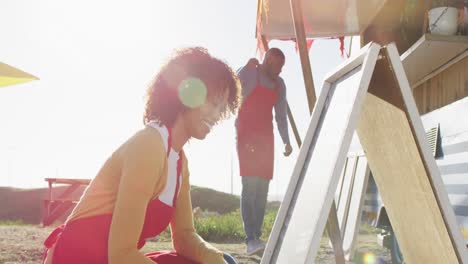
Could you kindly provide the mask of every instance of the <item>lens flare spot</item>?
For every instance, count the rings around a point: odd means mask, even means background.
[[[178,92],[179,98],[184,105],[190,108],[195,108],[200,106],[204,104],[207,96],[207,90],[206,86],[203,81],[197,78],[187,78],[181,82],[178,88]]]
[[[376,256],[372,253],[365,253],[363,257],[363,263],[366,264],[374,264],[378,263],[376,261]]]

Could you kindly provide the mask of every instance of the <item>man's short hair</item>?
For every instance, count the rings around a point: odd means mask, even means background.
[[[269,55],[277,57],[284,59],[285,59],[285,56],[283,52],[278,48],[271,48],[267,51],[266,56],[268,56]]]

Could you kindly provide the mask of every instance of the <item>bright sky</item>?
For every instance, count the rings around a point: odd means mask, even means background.
[[[0,61],[16,67],[37,76],[41,80],[0,89],[0,186],[12,186],[22,188],[46,187],[45,177],[82,178],[93,178],[109,154],[142,126],[143,96],[147,85],[161,64],[174,48],[201,45],[236,69],[256,54],[255,25],[257,1],[251,0],[224,1],[214,0],[193,1],[185,0],[98,0],[65,1],[61,0],[2,0],[0,11]],[[220,124],[204,141],[193,140],[184,148],[188,156],[192,184],[227,192],[240,193],[241,188],[235,144],[234,117]],[[292,42],[273,41],[270,45],[281,48],[287,57],[282,75],[287,85],[287,96],[303,138],[309,117],[299,57]],[[313,44],[310,55],[315,85],[318,90],[326,74],[345,59],[340,57],[339,40],[318,40]],[[284,147],[276,130],[276,159],[274,179],[270,186],[270,195],[274,197],[285,192],[298,152],[297,144],[293,143],[294,153],[286,159],[282,154]],[[352,42],[355,51],[360,42],[356,37]],[[295,142],[292,131],[290,131],[291,142]],[[346,38],[346,49],[350,46]]]

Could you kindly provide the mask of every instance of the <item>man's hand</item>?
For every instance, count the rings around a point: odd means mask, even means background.
[[[288,156],[292,153],[292,148],[290,144],[285,144],[285,149],[283,154],[287,157]]]
[[[245,67],[250,68],[254,68],[258,66],[259,65],[259,61],[255,58],[250,58]]]

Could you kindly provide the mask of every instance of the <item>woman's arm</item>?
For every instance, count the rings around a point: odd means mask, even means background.
[[[225,264],[223,253],[206,242],[196,233],[193,222],[192,205],[191,206],[190,190],[189,175],[187,163],[184,156],[184,164],[183,168],[184,175],[180,192],[178,199],[177,198],[176,211],[173,219],[171,222],[171,227],[173,243],[175,249],[177,253],[190,259],[199,262],[203,264],[207,263],[212,264]]]
[[[163,169],[165,156],[164,145],[161,139],[143,130],[136,135],[123,146],[120,152],[121,164],[122,164],[121,173],[122,173],[112,219],[110,230],[108,250],[109,264],[129,263],[154,264],[154,262],[146,257],[137,249],[137,245],[143,226],[146,213],[146,208],[148,203],[152,197],[156,183],[161,180]]]

